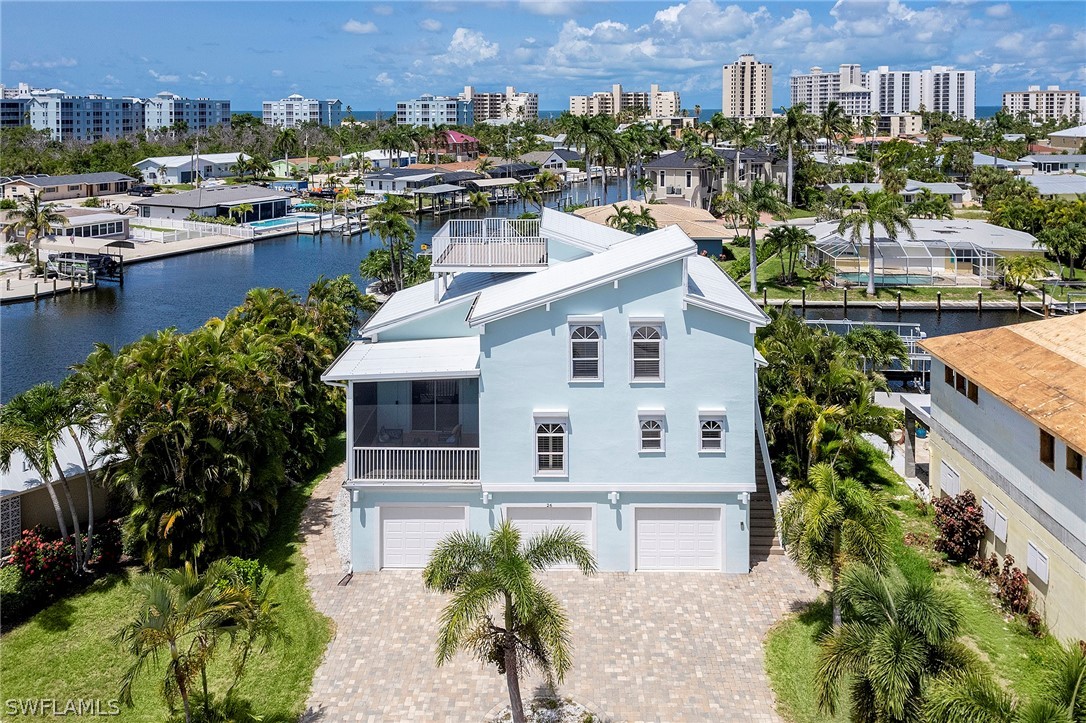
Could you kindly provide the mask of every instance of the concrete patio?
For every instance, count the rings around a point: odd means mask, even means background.
[[[544,582],[564,602],[571,619],[573,665],[558,693],[575,699],[608,721],[778,721],[764,666],[762,644],[766,632],[780,618],[812,599],[818,592],[784,556],[772,556],[747,576],[700,573],[606,573],[587,578],[572,572],[548,572]],[[425,590],[418,571],[389,571],[355,575],[347,586],[338,586],[342,573],[333,535],[331,512],[341,477],[334,472],[317,488],[302,526],[310,581],[316,607],[333,619],[337,631],[314,680],[306,721],[482,721],[488,712],[508,702],[503,676],[464,654],[439,669],[434,662],[434,641],[445,597]],[[542,682],[537,676],[522,683],[526,698]]]

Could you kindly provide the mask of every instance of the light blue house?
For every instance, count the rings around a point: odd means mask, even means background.
[[[348,488],[351,492],[353,570],[424,566],[436,542],[455,530],[487,531],[506,517],[529,533],[564,525],[583,533],[602,570],[704,570],[745,573],[750,569],[751,501],[756,489],[756,446],[765,447],[757,408],[755,330],[768,319],[712,260],[697,255],[695,243],[675,226],[637,237],[547,208],[541,220],[452,220],[433,238],[433,281],[394,294],[363,328],[362,335],[323,375],[326,382],[347,387]]]

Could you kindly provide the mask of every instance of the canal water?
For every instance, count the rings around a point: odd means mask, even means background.
[[[367,233],[350,239],[328,236],[291,235],[223,249],[201,252],[130,266],[123,288],[107,283],[92,291],[0,307],[0,402],[5,400],[37,383],[63,379],[70,366],[83,360],[98,341],[118,348],[157,330],[172,326],[186,333],[212,317],[221,316],[241,302],[251,287],[279,287],[303,294],[318,276],[353,275],[362,286],[369,281],[358,277],[359,262],[381,242]],[[885,313],[869,309],[849,309],[849,319],[917,322],[931,336],[1017,322],[1014,312],[953,312],[936,316],[934,312]],[[425,218],[418,220],[416,244],[427,244],[446,219]],[[487,216],[517,216],[522,210],[519,204],[491,208]],[[841,318],[841,309],[808,310],[808,318]],[[611,201],[625,197],[625,182],[609,184],[608,196]],[[574,203],[585,196],[584,185],[573,188]]]

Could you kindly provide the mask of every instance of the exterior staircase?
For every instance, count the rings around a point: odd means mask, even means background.
[[[767,480],[760,445],[756,443],[755,474],[757,491],[751,494],[750,503],[750,528],[749,532],[750,546],[750,564],[752,569],[759,563],[765,561],[772,555],[783,555],[785,552],[778,535],[776,521],[768,487],[771,482]]]

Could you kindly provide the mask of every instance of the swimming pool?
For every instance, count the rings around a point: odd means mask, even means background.
[[[245,224],[251,228],[263,229],[292,225],[301,222],[301,223],[314,221],[319,218],[319,214],[293,214],[279,218],[253,222]]]
[[[876,272],[875,277],[875,284],[885,286],[923,285],[927,286],[934,285],[932,276],[924,274],[884,274]],[[866,272],[841,272],[836,275],[840,278],[852,282],[866,284],[868,276]]]

